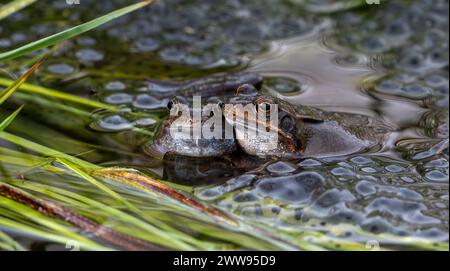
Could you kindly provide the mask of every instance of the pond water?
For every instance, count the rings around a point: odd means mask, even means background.
[[[39,84],[118,106],[122,109],[119,113],[104,111],[96,112],[95,118],[68,117],[66,113],[42,110],[36,115],[32,105],[26,117],[56,128],[58,132],[85,142],[124,151],[116,153],[98,151],[81,155],[85,159],[98,164],[113,166],[132,166],[171,182],[188,186],[193,195],[237,216],[292,233],[308,230],[325,233],[333,239],[363,242],[375,240],[388,247],[407,248],[387,237],[412,237],[433,242],[448,242],[448,96],[448,0],[382,1],[382,5],[368,5],[362,1],[231,0],[227,1],[187,1],[169,0],[155,2],[148,8],[117,20],[71,41],[46,62],[36,78]],[[296,105],[307,105],[329,111],[359,114],[381,119],[395,128],[380,149],[346,156],[273,161],[256,171],[247,172],[235,167],[233,161],[176,157],[162,161],[146,155],[140,147],[150,140],[166,112],[167,99],[158,97],[158,86],[147,83],[146,79],[186,80],[221,72],[255,71],[264,77],[263,91]],[[0,50],[5,50],[54,32],[124,5],[127,1],[82,1],[78,6],[69,6],[62,0],[35,4],[33,14],[27,9],[9,18],[0,27]],[[1,67],[12,72],[19,71],[21,62]],[[75,154],[82,153],[75,147],[65,146],[65,151]],[[45,144],[45,138],[34,135],[35,139]]]

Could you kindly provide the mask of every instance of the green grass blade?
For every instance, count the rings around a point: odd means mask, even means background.
[[[28,149],[53,158],[53,159],[60,158],[71,162],[76,164],[81,167],[85,170],[91,170],[100,169],[101,167],[83,160],[67,154],[58,151],[36,143],[26,139],[8,133],[0,130],[0,138],[1,138],[15,144]]]
[[[25,106],[23,105],[20,107],[4,120],[0,123],[0,131],[2,131],[12,122],[22,109]]]
[[[86,32],[98,27],[112,20],[131,12],[141,8],[153,2],[153,0],[146,0],[141,2],[119,9],[108,14],[88,22],[47,37],[25,45],[16,49],[11,50],[0,54],[0,61],[4,61],[17,58],[26,54],[46,48],[55,44],[72,38]]]
[[[51,89],[27,83],[23,83],[18,88],[19,90],[42,95],[78,104],[94,108],[107,109],[113,111],[117,111],[118,109],[116,107],[99,102],[95,101],[85,98]],[[4,78],[0,78],[0,85],[7,86],[11,85],[14,81]]]
[[[0,231],[0,245],[3,244],[5,244],[1,247],[6,248],[9,250],[21,251],[25,251],[26,249],[12,238],[4,232]]]
[[[45,239],[62,244],[66,244],[67,242],[72,240],[63,235],[59,233],[51,233],[42,230],[36,227],[34,227],[12,220],[6,218],[0,217],[0,226],[9,228],[14,229],[17,231],[23,232],[34,236],[41,239]],[[88,243],[80,241],[81,240],[76,240],[81,248],[79,249],[96,251],[99,250],[103,251],[110,250],[114,250],[114,249],[97,244]]]
[[[135,232],[124,232],[130,235],[144,239],[151,242],[175,248],[177,249],[190,250],[195,249],[179,241],[180,237],[178,232],[177,234],[174,229],[160,229],[152,225],[121,210],[114,208],[96,200],[91,199],[77,193],[55,187],[48,188],[44,185],[31,182],[24,183],[22,182],[18,182],[14,185],[30,190],[45,194],[61,202],[72,204],[78,206],[81,204],[89,206],[90,208],[94,208],[119,220],[126,221],[130,226],[135,226],[134,229],[139,228],[138,234]],[[188,234],[186,237],[191,238]]]
[[[0,198],[0,206],[4,206],[13,210],[21,214],[34,222],[61,234],[67,237],[67,238],[88,244],[93,245],[96,243],[76,233],[71,230],[66,226],[64,226],[60,223],[53,219],[49,218],[42,214],[22,204],[2,196]]]
[[[23,84],[24,84],[27,79],[32,75],[33,75],[36,70],[42,65],[43,61],[43,59],[42,59],[36,63],[25,73],[21,76],[15,81],[10,81],[7,88],[0,92],[0,106],[5,101]]]
[[[14,0],[9,3],[4,5],[0,7],[0,20],[1,20],[18,11],[19,10],[24,8],[32,4],[38,0]]]
[[[113,198],[121,202],[131,210],[132,210],[137,213],[140,213],[139,209],[130,203],[125,199],[118,194],[113,191],[91,176],[86,172],[74,163],[72,163],[69,161],[64,159],[58,158],[57,157],[57,161],[64,165],[66,167],[71,170],[90,183],[106,193],[107,194]]]

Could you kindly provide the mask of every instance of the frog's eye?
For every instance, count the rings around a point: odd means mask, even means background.
[[[260,108],[267,112],[270,111],[271,105],[269,103],[263,102],[258,105],[259,107]]]
[[[265,114],[270,114],[271,106],[272,105],[266,102],[255,102],[253,103],[255,107],[257,112],[259,112],[259,110],[263,110],[261,111],[267,113]]]
[[[254,96],[257,92],[257,90],[253,85],[249,84],[244,84],[240,86],[239,86],[236,91],[235,94],[237,96],[241,95],[244,96]]]
[[[173,107],[174,103],[173,101],[169,101],[167,105],[167,107],[170,111]]]
[[[279,123],[279,128],[285,132],[290,133],[295,129],[295,123],[292,117],[288,115],[282,117]]]

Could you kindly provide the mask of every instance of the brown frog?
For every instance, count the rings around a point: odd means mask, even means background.
[[[235,129],[236,137],[240,147],[248,154],[262,156],[291,157],[321,157],[343,155],[364,151],[376,146],[380,146],[393,127],[382,121],[367,116],[347,113],[330,112],[307,106],[299,105],[293,105],[280,99],[264,95],[257,94],[253,95],[245,95],[242,99],[234,100],[240,103],[251,103],[255,116],[261,108],[273,109],[277,105],[278,116],[277,127],[269,127],[277,132],[278,143],[275,147],[271,145],[265,148],[266,144],[260,144],[264,138],[239,136],[239,129]],[[245,116],[236,116],[235,106],[224,110],[225,119],[230,123],[236,123],[236,119],[243,120]],[[241,88],[249,88],[249,86],[242,86]]]

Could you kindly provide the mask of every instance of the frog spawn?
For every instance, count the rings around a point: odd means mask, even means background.
[[[247,62],[245,55],[260,53],[270,45],[270,40],[306,34],[313,30],[314,24],[311,15],[303,11],[300,6],[294,6],[288,3],[275,0],[259,0],[222,2],[224,1],[194,1],[188,2],[177,0],[157,1],[145,9],[136,11],[132,16],[123,17],[108,24],[105,28],[106,35],[92,34],[94,41],[100,38],[127,50],[128,55],[125,59],[137,65],[143,57],[150,60],[158,59],[168,63],[202,67],[218,67],[235,66],[243,62]],[[54,24],[35,22],[29,32],[20,36],[16,35],[32,15],[26,10],[17,13],[7,19],[12,21],[16,27],[10,31],[0,32],[0,48],[6,49],[47,36],[79,23],[84,22],[100,14],[104,14],[116,8],[126,6],[129,2],[122,0],[114,1],[97,1],[86,8],[72,9],[70,13],[61,12],[53,15],[60,19],[57,29]],[[74,56],[70,51],[66,56],[78,58],[89,65],[102,61],[105,55],[105,51],[100,42],[96,45],[91,42],[80,42]],[[40,10],[46,8],[63,9],[68,7],[56,0],[46,4],[36,3],[36,9]],[[271,9],[260,8],[263,6],[271,6]],[[233,39],[228,38],[233,35]]]
[[[377,81],[375,86],[369,86],[367,90],[394,96],[399,96],[412,99],[423,100],[427,99],[427,105],[448,108],[448,65],[449,61],[448,52],[448,1],[416,1],[409,3],[398,1],[394,3],[387,3],[383,8],[383,12],[377,12],[368,20],[356,13],[348,13],[342,16],[338,16],[336,20],[340,30],[329,39],[327,45],[333,47],[337,44],[349,48],[353,48],[366,55],[373,58],[374,65],[382,66],[386,71],[387,75]],[[381,61],[376,56],[382,53],[383,57]],[[351,31],[357,26],[358,31]]]
[[[133,40],[132,49],[136,52],[154,52],[162,59],[167,62],[179,63],[197,66],[212,66],[235,65],[243,60],[238,56],[244,53],[258,53],[265,49],[267,45],[258,41],[271,38],[290,36],[307,32],[313,28],[309,16],[294,17],[290,15],[289,6],[278,2],[274,3],[270,0],[258,1],[257,5],[248,1],[236,1],[228,3],[218,2],[199,3],[195,2],[187,4],[182,1],[173,0],[168,2],[155,3],[150,9],[153,15],[149,18],[146,14],[138,14],[125,29],[114,28],[109,31],[110,36],[123,38],[125,32],[128,39]],[[262,4],[276,7],[276,12],[256,8]],[[188,26],[183,29],[174,26],[174,17],[182,24]],[[234,39],[227,39],[229,35],[233,35]]]
[[[337,233],[333,231],[333,225],[355,225],[371,234],[377,235],[389,233],[399,236],[413,236],[419,238],[427,238],[436,242],[446,240],[447,236],[448,212],[448,195],[430,185],[415,186],[414,183],[422,183],[425,177],[417,173],[414,169],[382,157],[359,155],[340,161],[332,161],[325,159],[302,159],[296,164],[292,162],[272,162],[261,171],[233,178],[221,185],[197,189],[195,194],[203,199],[213,202],[237,214],[282,228],[315,228],[327,232],[331,236],[347,239],[364,240],[364,233],[358,233],[351,227],[345,232]],[[445,169],[447,160],[438,158],[425,164],[432,170]],[[433,198],[438,200],[429,200],[429,194],[434,194]],[[340,174],[335,174],[338,167]],[[321,170],[317,171],[318,166]]]

